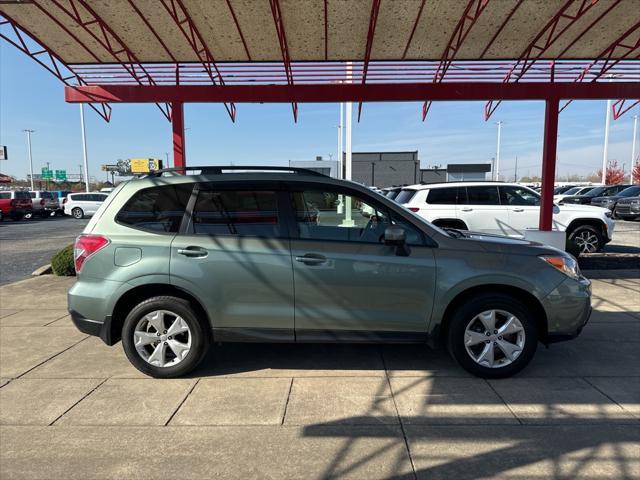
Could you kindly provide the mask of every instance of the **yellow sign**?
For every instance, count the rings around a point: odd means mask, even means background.
[[[158,170],[162,168],[162,161],[158,159],[146,158],[131,158],[130,161],[130,169],[132,173],[148,173],[152,171]]]

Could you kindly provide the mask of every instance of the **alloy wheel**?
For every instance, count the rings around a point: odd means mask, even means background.
[[[526,337],[524,327],[518,318],[509,312],[502,310],[487,310],[476,315],[467,325],[464,336],[464,345],[469,356],[479,365],[490,368],[498,368],[506,366],[514,362],[523,351]]]
[[[191,348],[192,336],[188,324],[182,317],[168,310],[156,310],[147,314],[139,320],[133,333],[134,339],[134,345],[139,355],[148,363],[157,367],[168,367],[177,365],[186,358]]]
[[[594,253],[598,251],[599,242],[596,234],[591,231],[587,230],[583,230],[576,234],[573,238],[573,240],[580,249],[582,253]]]

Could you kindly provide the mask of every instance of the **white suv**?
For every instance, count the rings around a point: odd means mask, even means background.
[[[69,193],[63,201],[64,209],[64,213],[72,216],[77,219],[81,219],[93,215],[107,198],[108,194],[104,193]]]
[[[452,182],[448,183],[417,185],[404,187],[395,200],[439,227],[476,231],[485,233],[518,237],[523,237],[526,230],[538,229],[540,202],[540,194],[522,185],[498,182]],[[598,251],[611,240],[614,227],[614,222],[608,209],[579,205],[553,205],[553,230],[567,231],[567,236],[579,246],[582,252],[589,253]]]

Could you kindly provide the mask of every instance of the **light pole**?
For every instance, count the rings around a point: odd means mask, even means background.
[[[503,122],[499,121],[496,123],[498,127],[497,134],[497,146],[495,166],[495,181],[499,181],[500,158],[501,140],[501,129]]]
[[[634,178],[633,171],[634,173],[634,168],[638,162],[636,158],[636,145],[637,137],[638,119],[638,115],[634,115],[633,120],[634,118],[633,135],[632,145],[631,164],[631,183],[640,182],[640,178]]]
[[[24,129],[23,131],[27,133],[28,152],[30,171],[30,175],[31,191],[35,190],[34,186],[33,169],[32,153],[31,140],[31,134],[35,132],[35,130],[29,129]]]
[[[343,129],[344,107],[344,103],[340,102],[340,115],[338,127],[338,164],[337,162],[338,167],[337,178],[342,180],[343,176]]]
[[[85,177],[85,191],[88,192],[90,191],[89,182],[89,178],[88,161],[87,152],[86,137],[84,115],[83,105],[84,104],[80,103],[80,108],[81,130],[82,138],[83,154]]]
[[[606,113],[605,128],[604,143],[602,165],[602,170],[601,181],[602,185],[606,185],[606,172],[608,165],[608,152],[609,134],[611,117],[612,101],[607,99]]]

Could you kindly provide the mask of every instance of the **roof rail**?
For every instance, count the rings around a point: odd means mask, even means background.
[[[191,166],[167,168],[156,170],[148,174],[149,177],[161,176],[164,173],[173,173],[184,174],[184,172],[194,170],[200,170],[202,174],[212,174],[216,175],[223,174],[223,171],[254,171],[277,172],[287,172],[299,174],[326,177],[326,175],[316,171],[304,168],[292,167],[268,166],[243,166],[239,165],[237,166]]]

